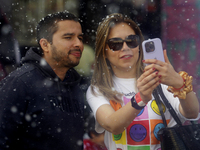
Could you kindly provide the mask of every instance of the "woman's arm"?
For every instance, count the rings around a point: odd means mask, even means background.
[[[199,110],[199,103],[195,93],[193,91],[191,92],[186,95],[186,99],[180,99],[180,103],[179,108],[180,111],[183,116],[189,119],[194,119],[198,116]]]
[[[99,124],[105,129],[110,132],[114,134],[118,134],[122,133],[125,129],[135,118],[139,114],[141,110],[138,110],[132,107],[131,101],[124,106],[118,110],[116,112],[109,104],[105,104],[101,106],[97,109],[96,116],[96,118]],[[141,99],[146,103],[152,99],[152,92],[159,84],[159,78],[157,74],[154,69],[152,69],[143,73],[139,79],[137,81],[137,86],[140,93]]]
[[[134,109],[131,105],[131,101],[130,101],[123,107],[116,111],[112,108],[112,106],[107,104],[100,106],[97,110],[96,114],[96,118],[99,124],[106,130],[116,135],[122,133],[125,129],[134,119],[139,113],[141,110]]]

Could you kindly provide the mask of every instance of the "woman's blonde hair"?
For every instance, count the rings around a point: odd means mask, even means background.
[[[103,19],[101,23],[99,24],[96,35],[96,40],[95,47],[96,45],[95,51],[95,55],[94,72],[92,77],[91,86],[92,92],[95,96],[97,94],[94,89],[96,87],[103,96],[110,100],[114,100],[117,102],[121,102],[121,100],[119,96],[122,96],[122,94],[112,89],[114,89],[114,88],[112,76],[113,76],[113,71],[108,60],[105,58],[106,52],[106,42],[111,28],[115,25],[121,23],[127,23],[134,30],[136,35],[138,35],[140,40],[139,49],[139,58],[136,65],[137,65],[136,72],[136,80],[142,74],[143,70],[143,65],[142,61],[143,59],[142,42],[144,39],[142,33],[140,29],[134,21],[129,18],[118,13],[115,13],[110,15]]]

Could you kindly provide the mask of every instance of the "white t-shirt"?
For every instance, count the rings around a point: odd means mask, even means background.
[[[96,121],[96,125],[95,128],[97,132],[101,133],[105,131],[104,141],[106,146],[109,150],[141,150],[139,149],[146,150],[161,150],[160,145],[159,138],[156,133],[163,127],[164,127],[163,123],[158,107],[154,98],[150,101],[149,101],[147,105],[141,111],[138,115],[128,127],[120,135],[115,135],[107,131]],[[124,94],[123,98],[123,103],[122,107],[128,103],[131,99],[137,92],[136,87],[136,78],[128,79],[118,78],[115,76],[113,77],[114,83],[114,89]],[[110,104],[109,100],[102,95],[94,96],[91,91],[91,87],[89,87],[87,91],[86,97],[89,104],[94,114],[96,119],[96,112],[99,107],[104,104]],[[174,98],[172,93],[167,91],[167,86],[163,85],[162,86],[163,91],[166,97],[169,101],[176,112],[178,116],[182,122],[186,121],[186,118],[182,116],[179,110],[179,102],[178,98]],[[164,113],[169,127],[176,124],[174,120],[171,116],[169,112],[163,104],[164,108]]]

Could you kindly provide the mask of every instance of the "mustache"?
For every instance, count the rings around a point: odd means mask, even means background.
[[[82,53],[83,52],[79,49],[71,49],[69,52],[69,54],[73,52],[80,52],[81,55]]]

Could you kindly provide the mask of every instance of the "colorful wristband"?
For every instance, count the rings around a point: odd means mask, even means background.
[[[131,98],[131,101],[132,107],[138,110],[139,110],[143,109],[146,105],[142,100],[139,93],[136,94],[136,95]]]
[[[147,104],[145,103],[144,103],[140,96],[140,95],[139,91],[135,96],[135,99],[139,106],[145,106]]]

